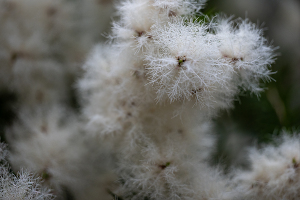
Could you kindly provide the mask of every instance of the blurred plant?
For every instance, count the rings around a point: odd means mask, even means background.
[[[201,13],[205,0],[125,0],[116,2],[116,15],[107,44],[97,44],[88,56],[83,68],[79,68],[89,50],[101,37],[101,33],[106,29],[112,7],[112,1],[22,0],[0,0],[0,37],[1,85],[9,94],[2,97],[14,97],[16,101],[8,104],[14,106],[15,116],[2,120],[5,127],[5,139],[10,146],[9,160],[15,172],[25,168],[41,176],[44,184],[51,188],[57,199],[187,199],[270,199],[295,199],[300,195],[290,188],[291,181],[297,183],[298,159],[297,155],[299,139],[295,133],[293,137],[283,136],[277,147],[267,146],[262,150],[251,150],[248,162],[245,147],[254,138],[246,135],[255,131],[261,142],[269,138],[262,134],[288,123],[289,119],[288,110],[277,88],[271,86],[266,95],[262,94],[260,103],[240,96],[248,93],[258,95],[266,88],[263,83],[272,80],[274,76],[270,69],[275,59],[274,47],[264,38],[262,29],[245,19],[215,15],[211,8]],[[230,164],[219,165],[220,156],[215,150],[230,149]],[[235,106],[239,108],[229,117],[221,114]],[[234,103],[238,98],[249,107],[240,107]],[[225,141],[218,141],[214,132],[223,132],[222,137]],[[235,169],[237,165],[248,166],[248,171]],[[16,177],[8,171],[0,178]],[[219,166],[211,165],[213,158]],[[295,152],[291,158],[286,152]]]

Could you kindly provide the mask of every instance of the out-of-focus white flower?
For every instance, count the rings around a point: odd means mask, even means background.
[[[238,172],[234,180],[238,186],[237,190],[244,199],[271,200],[286,200],[297,199],[299,196],[299,185],[300,178],[299,174],[300,152],[300,139],[298,134],[290,135],[288,133],[284,133],[284,135],[277,141],[277,145],[273,145],[265,146],[262,150],[252,149],[250,152],[251,170]]]
[[[123,47],[123,48],[134,47],[138,50],[144,46],[148,42],[151,37],[151,30],[153,25],[158,23],[160,24],[164,24],[174,19],[179,16],[189,16],[198,12],[201,8],[201,7],[205,2],[205,0],[198,1],[190,0],[127,0],[122,2],[117,7],[118,14],[121,16],[119,21],[113,23],[113,33],[111,37],[115,39],[120,40],[123,42],[116,45]]]
[[[94,44],[96,42],[103,39],[101,34],[105,31],[112,12],[112,1],[104,5],[95,0],[80,1],[48,0],[0,0],[0,63],[1,61],[0,87],[8,89],[16,94],[20,105],[26,107],[38,104],[57,104],[68,103],[71,101],[72,89],[70,86],[76,77],[80,72],[79,67],[85,58],[86,54]]]
[[[9,129],[6,134],[13,150],[10,157],[10,161],[14,169],[26,168],[42,176],[49,185],[59,193],[67,183],[71,181],[73,176],[70,174],[76,170],[76,166],[72,166],[72,162],[80,159],[81,148],[75,148],[72,144],[72,138],[78,133],[79,129],[74,118],[71,113],[66,113],[61,107],[54,107],[50,110],[47,108],[41,108],[34,111],[34,112],[30,109],[22,110],[19,115],[20,120]]]
[[[81,123],[76,119],[75,114],[59,106],[50,108],[44,107],[35,110],[29,109],[22,110],[19,114],[19,121],[13,124],[6,134],[12,149],[9,159],[12,164],[14,170],[18,170],[24,168],[41,175],[47,185],[53,189],[53,193],[60,198],[64,197],[67,193],[75,196],[79,199],[87,198],[92,199],[99,198],[100,195],[105,199],[109,199],[109,195],[106,191],[110,184],[113,184],[114,177],[111,165],[111,155],[105,145],[98,146],[100,143],[92,143],[93,139],[86,136],[81,127]]]
[[[220,46],[219,48],[223,58],[234,67],[237,75],[235,80],[235,84],[239,86],[244,90],[249,90],[257,94],[263,89],[260,86],[260,80],[267,81],[271,80],[270,76],[272,73],[269,68],[272,63],[274,63],[274,47],[268,44],[266,39],[263,37],[263,33],[261,29],[257,28],[257,26],[249,21],[248,19],[244,20],[240,19],[239,20],[231,21],[228,19],[223,19],[220,17],[216,24],[214,29],[218,38],[220,41]],[[234,23],[238,24],[234,28]]]
[[[206,145],[209,145],[208,137],[205,133],[205,127],[202,127],[192,134],[184,129],[178,131],[174,123],[174,129],[153,128],[154,130],[165,131],[154,136],[152,132],[137,135],[132,145],[123,146],[117,167],[121,186],[114,192],[125,199],[183,199],[187,200],[194,199],[226,199],[226,192],[227,182],[220,174],[219,170],[215,169],[205,164],[205,151],[211,149]]]

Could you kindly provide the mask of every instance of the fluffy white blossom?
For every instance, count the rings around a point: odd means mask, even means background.
[[[159,102],[169,97],[171,102],[178,99],[187,100],[195,99],[208,107],[219,108],[229,107],[234,97],[239,91],[239,87],[257,92],[262,90],[259,84],[260,80],[270,80],[271,71],[267,68],[273,63],[273,48],[266,44],[265,40],[261,35],[261,30],[257,28],[247,20],[239,22],[238,28],[233,28],[233,23],[229,20],[220,20],[216,23],[212,22],[208,25],[190,22],[186,22],[182,19],[163,26],[159,25],[153,27],[151,34],[153,41],[147,46],[146,57],[146,68],[150,78],[151,83],[156,88],[157,98]]]
[[[157,97],[158,101],[162,101],[168,97],[171,102],[177,100],[190,100],[193,98],[207,106],[213,107],[216,104],[229,104],[232,100],[232,96],[236,89],[235,85],[231,85],[231,81],[234,70],[232,66],[223,59],[219,48],[220,44],[219,40],[215,35],[208,32],[209,26],[205,25],[196,24],[192,22],[184,22],[182,19],[162,27],[155,27],[151,33],[154,41],[149,46],[149,52],[147,51],[145,60],[147,61],[146,68],[150,78],[150,82],[156,89]]]
[[[232,20],[220,17],[219,18],[216,25],[214,29],[217,35],[220,40],[220,51],[222,55],[228,62],[232,64],[235,70],[238,75],[236,78],[236,84],[244,90],[249,90],[257,94],[258,92],[262,91],[260,84],[261,80],[267,81],[271,80],[270,76],[272,73],[269,68],[274,61],[274,47],[268,45],[267,41],[263,36],[262,29],[259,29],[256,24],[250,23],[248,19],[244,20],[240,19],[232,21]]]
[[[250,154],[251,170],[247,171],[242,171],[237,174],[234,181],[238,184],[238,190],[245,199],[270,200],[290,200],[299,198],[299,183],[300,179],[299,174],[300,152],[300,139],[298,134],[291,135],[285,132],[282,137],[276,141],[276,145],[270,145],[266,146],[261,149],[251,149]]]
[[[22,170],[15,175],[10,173],[8,168],[5,168],[1,166],[0,169],[0,182],[1,186],[0,191],[0,195],[1,199],[6,200],[43,200],[54,199],[52,195],[50,193],[48,189],[46,189],[40,185],[40,179],[35,177],[31,174],[28,172]]]
[[[209,130],[206,124],[204,124],[193,131],[189,131],[186,127],[182,129],[177,130],[175,124],[173,124],[174,129],[151,128],[155,131],[166,131],[162,133],[160,132],[155,136],[150,132],[144,135],[140,133],[131,144],[127,146],[122,146],[122,152],[119,159],[118,167],[119,181],[121,185],[115,192],[119,196],[126,199],[200,199],[227,199],[227,180],[221,176],[218,169],[214,169],[206,164],[207,152],[214,141],[208,135],[212,133],[205,133]],[[127,140],[123,141],[127,145]]]
[[[151,37],[151,30],[153,25],[157,23],[164,24],[174,19],[179,16],[186,15],[190,15],[194,14],[200,10],[202,5],[205,3],[205,0],[198,1],[190,0],[126,0],[121,2],[121,4],[117,6],[117,11],[120,16],[120,21],[113,23],[113,33],[111,37],[124,42],[122,43],[116,44],[125,48],[129,46],[134,46],[139,49],[148,42]]]
[[[50,192],[50,190],[46,188],[41,185],[41,179],[26,171],[22,169],[15,175],[10,171],[10,167],[6,161],[6,157],[8,153],[5,143],[0,143],[0,198],[4,200],[47,200],[54,199],[54,196]]]
[[[108,46],[98,45],[92,53],[89,59],[84,66],[85,74],[78,84],[83,100],[84,107],[83,112],[84,116],[88,121],[87,125],[89,130],[93,130],[97,132],[106,133],[123,132],[130,123],[133,126],[139,126],[138,120],[143,109],[151,109],[149,102],[155,103],[154,102],[151,97],[151,92],[144,87],[146,81],[144,72],[138,68],[144,64],[139,62],[139,60],[134,60],[123,55],[115,48],[110,49]],[[120,58],[115,59],[115,55],[120,55]],[[151,113],[144,112],[145,116],[146,115]]]

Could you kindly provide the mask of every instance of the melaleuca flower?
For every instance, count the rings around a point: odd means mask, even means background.
[[[226,61],[232,65],[236,72],[237,76],[235,76],[235,84],[239,86],[244,90],[249,90],[257,94],[258,92],[262,91],[260,84],[261,80],[267,81],[271,80],[270,76],[272,73],[269,68],[274,61],[274,50],[275,48],[268,44],[266,39],[263,36],[263,31],[257,27],[258,26],[252,23],[247,19],[245,20],[240,19],[233,21],[229,19],[219,18],[216,25],[214,29],[218,38],[220,41],[220,51],[223,57]],[[238,25],[234,26],[234,23]]]
[[[267,45],[265,40],[262,36],[262,31],[246,20],[240,22],[238,28],[233,28],[232,23],[228,20],[221,20],[217,23],[212,22],[209,24],[188,22],[180,18],[165,25],[153,25],[151,33],[152,42],[148,42],[145,60],[150,82],[156,88],[157,100],[162,101],[167,98],[171,101],[188,99],[187,100],[195,99],[206,106],[216,108],[228,107],[233,100],[233,98],[239,91],[239,87],[256,92],[261,91],[259,84],[260,80],[270,80],[269,76],[271,73],[268,67],[274,61],[273,56],[273,48]]]
[[[113,33],[111,37],[118,40],[122,40],[123,44],[117,44],[123,47],[134,46],[139,49],[145,45],[149,40],[152,37],[150,33],[153,25],[158,23],[161,24],[165,24],[179,16],[185,15],[186,16],[194,14],[198,12],[206,0],[197,1],[191,0],[127,0],[122,2],[117,8],[118,14],[121,16],[120,21],[113,23]]]
[[[150,83],[157,89],[157,100],[162,101],[167,98],[171,101],[188,99],[189,100],[193,98],[207,106],[223,101],[228,102],[232,100],[231,97],[236,88],[231,82],[234,71],[233,67],[223,59],[220,50],[219,52],[220,41],[215,35],[208,32],[209,25],[198,24],[191,22],[185,22],[182,18],[174,23],[170,23],[165,26],[158,26],[151,32],[153,40],[149,45],[146,55],[146,67],[150,79]]]

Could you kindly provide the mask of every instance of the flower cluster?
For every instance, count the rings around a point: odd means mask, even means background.
[[[214,137],[210,127],[210,119],[221,109],[230,108],[234,99],[239,92],[248,89],[253,92],[261,91],[259,83],[260,79],[268,80],[270,73],[269,67],[273,62],[273,49],[262,36],[261,30],[247,20],[239,20],[233,21],[219,16],[208,22],[192,20],[191,16],[197,14],[203,2],[197,3],[193,1],[147,0],[128,0],[123,2],[116,8],[121,20],[113,23],[113,31],[110,45],[99,45],[93,50],[84,67],[85,72],[83,78],[77,83],[82,98],[83,114],[86,126],[85,130],[100,136],[102,142],[112,143],[116,147],[114,152],[117,158],[115,171],[119,179],[119,186],[111,190],[116,195],[126,199],[231,199],[236,192],[230,190],[230,180],[221,176],[219,170],[208,165],[208,159],[214,143]]]
[[[1,68],[5,77],[12,78],[12,83],[5,79],[1,80],[1,87],[11,86],[11,91],[15,92],[19,100],[16,120],[6,131],[6,138],[12,150],[8,159],[16,171],[24,167],[42,176],[44,183],[51,187],[57,199],[114,199],[189,200],[281,199],[294,199],[298,196],[297,189],[298,178],[297,173],[299,162],[299,137],[284,138],[282,145],[277,148],[268,147],[260,153],[256,150],[250,153],[253,170],[249,172],[233,170],[232,176],[225,175],[220,168],[210,164],[210,157],[215,145],[212,119],[223,109],[231,108],[234,100],[241,92],[248,90],[257,94],[262,90],[261,81],[270,81],[270,66],[274,61],[274,49],[263,36],[262,30],[248,20],[227,18],[223,16],[217,16],[212,19],[200,20],[194,17],[202,15],[201,10],[206,0],[123,0],[116,6],[117,20],[112,23],[112,31],[106,44],[99,44],[94,47],[80,71],[77,67],[84,57],[87,50],[99,37],[100,30],[96,28],[97,20],[102,15],[96,4],[108,13],[111,8],[111,1],[19,0],[0,0],[0,27],[4,30],[0,34],[0,54]],[[76,95],[69,84],[76,79],[77,75],[81,76],[76,82]],[[75,95],[78,99],[79,106],[70,105]],[[35,14],[30,13],[32,8],[38,8]],[[76,8],[82,8],[82,12],[76,12]],[[23,24],[23,17],[29,19]],[[278,187],[282,183],[285,187]]]

